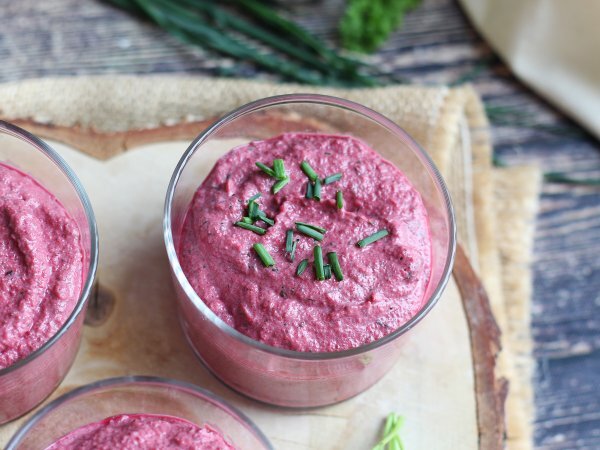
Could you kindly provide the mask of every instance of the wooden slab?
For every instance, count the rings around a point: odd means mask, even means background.
[[[54,145],[79,175],[89,194],[97,216],[100,235],[99,289],[92,301],[81,349],[73,368],[53,397],[77,386],[102,378],[126,374],[159,375],[187,380],[207,388],[224,397],[249,415],[266,434],[276,448],[286,450],[315,449],[369,449],[376,441],[385,415],[395,410],[407,417],[403,435],[407,449],[500,449],[502,437],[501,395],[493,374],[494,357],[497,350],[497,334],[485,331],[486,327],[496,327],[483,291],[475,276],[468,273],[468,260],[458,259],[464,270],[456,272],[463,281],[465,269],[471,284],[460,289],[472,300],[463,304],[456,283],[452,280],[440,302],[427,318],[413,331],[399,362],[379,383],[365,393],[338,405],[305,411],[284,410],[259,404],[234,393],[213,377],[196,359],[187,345],[179,328],[175,313],[175,304],[162,237],[161,223],[164,197],[168,181],[175,164],[187,146],[187,141],[143,146],[106,161],[100,161],[60,144]],[[5,444],[22,420],[0,428],[0,444]],[[231,147],[225,141],[219,148],[224,152]],[[481,427],[490,421],[496,425],[491,429]],[[477,345],[471,353],[471,340]]]

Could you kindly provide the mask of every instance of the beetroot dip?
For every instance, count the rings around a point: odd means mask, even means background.
[[[267,140],[253,142],[233,149],[220,159],[194,195],[183,225],[178,254],[185,275],[201,299],[226,323],[247,336],[272,346],[304,352],[330,352],[355,348],[384,337],[408,321],[422,308],[431,270],[431,245],[427,214],[420,196],[400,170],[361,141],[352,137],[322,134],[288,133]],[[277,222],[262,236],[232,225],[246,215],[247,200],[260,191],[262,197],[257,201],[262,210]],[[317,281],[313,268],[313,248],[317,244],[321,245],[325,261],[327,252],[336,251],[345,279]],[[305,198],[308,178],[300,169],[301,161],[307,161],[322,178],[335,173],[342,173],[342,180],[322,186],[321,201]],[[275,180],[255,166],[257,161],[270,166],[275,158],[282,158],[291,181],[274,196],[270,191]],[[327,229],[325,236],[321,243],[295,231],[295,222],[309,223]],[[275,266],[266,268],[252,248],[256,242],[262,243],[275,262]],[[285,254],[286,232],[294,228],[294,239],[299,239],[293,263]],[[388,230],[389,236],[363,248],[357,247],[357,241],[382,229]],[[296,267],[302,259],[309,259],[308,269],[300,276],[296,276]],[[336,205],[336,193],[343,191],[344,205],[340,210]]]
[[[55,334],[66,321],[77,303],[83,284],[83,253],[80,240],[80,233],[76,224],[56,198],[28,175],[6,165],[0,164],[0,369],[5,368],[24,358],[40,347]]]
[[[107,418],[101,421],[85,425],[68,434],[49,446],[46,450],[120,450],[147,449],[166,450],[170,449],[193,450],[235,450],[218,431],[207,425],[201,427],[182,419],[170,416],[143,414],[124,414]]]

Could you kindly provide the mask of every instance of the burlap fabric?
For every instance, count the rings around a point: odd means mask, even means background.
[[[496,169],[492,167],[488,124],[480,98],[471,87],[459,88],[400,86],[371,89],[347,90],[264,83],[254,81],[164,76],[103,76],[91,77],[35,80],[0,85],[0,117],[6,120],[25,121],[41,134],[71,142],[71,133],[57,133],[58,129],[88,131],[97,136],[112,136],[113,146],[91,140],[82,150],[100,158],[107,158],[130,147],[134,141],[130,139],[132,132],[157,129],[168,130],[150,139],[165,139],[182,136],[181,127],[188,123],[214,118],[252,100],[267,96],[297,92],[312,92],[340,96],[366,105],[382,113],[403,127],[430,153],[448,183],[456,209],[459,240],[467,250],[487,289],[495,316],[503,332],[503,350],[499,357],[499,372],[511,382],[506,406],[509,449],[532,449],[532,428],[533,410],[531,380],[532,365],[529,314],[531,291],[531,275],[529,267],[532,252],[533,230],[541,177],[538,169],[531,167]]]

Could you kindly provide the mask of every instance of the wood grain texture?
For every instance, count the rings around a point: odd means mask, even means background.
[[[534,303],[532,321],[538,370],[536,378],[536,448],[547,450],[600,448],[600,386],[600,267],[600,197],[598,190],[546,184],[544,189],[536,234]],[[187,47],[146,23],[132,20],[129,16],[98,1],[81,2],[74,0],[18,1],[0,0],[0,82],[49,75],[128,73],[197,73],[272,78],[248,65],[236,63],[208,52]],[[452,83],[487,62],[472,80],[489,105],[515,107],[528,112],[538,123],[563,125],[580,132],[580,136],[568,136],[531,129],[503,126],[493,128],[494,144],[498,155],[509,163],[537,163],[547,170],[563,170],[575,176],[600,176],[600,145],[516,81],[471,27],[453,0],[425,0],[422,6],[407,16],[402,30],[394,35],[381,51],[369,58],[380,67],[422,83]],[[341,0],[306,3],[297,7],[291,14],[314,32],[331,41],[335,40],[334,28],[341,11]]]
[[[368,449],[377,441],[386,415],[392,410],[407,415],[402,435],[407,448],[446,450],[499,450],[478,446],[476,403],[470,337],[457,283],[451,278],[441,299],[423,321],[406,335],[406,344],[400,350],[400,362],[369,390],[347,401],[321,408],[289,410],[269,406],[242,396],[221,383],[195,356],[178,323],[176,308],[177,303],[162,239],[163,198],[174,167],[181,156],[181,142],[168,142],[145,146],[106,161],[100,161],[61,144],[53,144],[81,179],[94,206],[101,246],[98,268],[98,289],[89,312],[80,351],[74,364],[61,386],[52,394],[53,398],[78,386],[100,379],[128,374],[156,375],[188,381],[209,389],[241,409],[263,430],[278,450],[327,450]],[[208,174],[217,158],[241,141],[237,139],[214,142],[197,154],[194,172],[199,180]],[[495,347],[484,334],[477,342],[485,350],[483,362],[493,372],[493,356],[489,351]],[[0,427],[0,448],[4,445],[21,422],[17,421]],[[493,319],[489,316],[478,318],[479,323],[493,324]]]
[[[500,450],[504,447],[505,425],[504,405],[509,386],[507,380],[497,378],[495,369],[497,356],[501,349],[500,338],[500,331],[492,313],[489,300],[482,284],[470,263],[464,249],[458,244],[457,249],[453,274],[462,297],[463,305],[469,328],[475,379],[478,424],[479,428],[479,445],[482,450]]]

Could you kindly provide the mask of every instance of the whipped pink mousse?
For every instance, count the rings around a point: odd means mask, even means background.
[[[201,427],[185,420],[170,416],[142,414],[124,414],[107,418],[101,421],[82,426],[61,438],[45,450],[53,450],[166,450],[235,450],[218,431],[207,425]]]
[[[322,134],[290,133],[235,148],[220,159],[194,195],[183,225],[178,254],[185,275],[201,299],[226,323],[247,336],[272,346],[304,352],[328,352],[346,350],[364,345],[386,336],[408,321],[422,308],[431,270],[431,243],[427,214],[420,195],[401,171],[361,141],[352,137]],[[313,248],[319,244],[326,264],[328,251],[337,253],[344,279],[318,281],[313,270]],[[257,201],[262,211],[275,220],[275,226],[256,223],[267,230],[263,236],[233,225],[247,215],[248,200],[257,193],[263,193]],[[299,166],[306,160],[322,179],[332,174],[342,173],[341,180],[322,186],[320,202],[306,197],[308,179]],[[272,194],[273,179],[254,164],[260,161],[270,167],[275,158],[282,158],[290,181],[278,193]],[[294,222],[308,223],[327,229],[322,243],[298,233]],[[275,261],[274,267],[265,267],[253,249],[254,243],[261,243]],[[292,229],[298,242],[293,263],[286,252],[286,231]],[[356,245],[358,241],[382,229],[389,231],[387,236],[363,248]],[[296,275],[297,264],[304,259],[309,259],[309,266],[301,276]],[[343,209],[336,206],[336,191],[343,192]]]
[[[0,369],[5,368],[24,358],[40,347],[54,335],[66,321],[77,303],[83,284],[83,254],[77,225],[57,199],[31,177],[15,169],[0,163]]]

